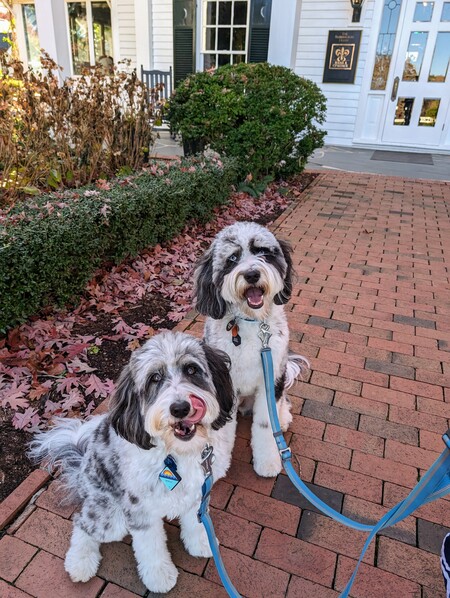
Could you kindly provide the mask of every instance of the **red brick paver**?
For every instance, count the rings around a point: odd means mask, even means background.
[[[291,242],[298,278],[288,309],[292,348],[311,359],[311,375],[291,389],[294,419],[286,439],[299,459],[303,477],[350,516],[372,523],[405,496],[443,447],[441,438],[450,421],[450,184],[335,172],[320,175],[301,197],[273,226],[275,233]],[[352,572],[365,536],[328,520],[301,501],[285,476],[277,480],[258,478],[251,465],[250,418],[239,422],[233,461],[226,479],[218,482],[213,491],[211,512],[229,575],[244,597],[337,598]],[[128,598],[145,595],[129,541],[103,546],[103,559],[97,576],[86,584],[73,584],[64,571],[62,558],[68,545],[73,507],[60,504],[55,481],[38,495],[31,498],[49,478],[39,470],[0,506],[0,517],[5,534],[0,541],[0,595],[9,598],[61,596],[69,597]],[[385,531],[370,548],[358,573],[352,594],[356,598],[388,597],[431,598],[443,595],[438,552],[443,537],[450,528],[450,500],[443,499],[425,506],[395,528]],[[167,525],[168,544],[181,576],[169,596],[225,597],[213,561],[189,557],[182,546],[176,525]],[[201,336],[204,320],[192,314],[177,327]]]

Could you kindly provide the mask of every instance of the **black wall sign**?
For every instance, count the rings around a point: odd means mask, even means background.
[[[344,30],[342,31],[329,31],[327,48],[323,79],[323,83],[336,83],[353,84],[354,82],[358,57],[361,38],[361,30]]]

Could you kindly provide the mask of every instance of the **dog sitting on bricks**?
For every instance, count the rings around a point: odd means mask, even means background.
[[[236,425],[234,398],[227,355],[186,334],[166,332],[155,336],[134,352],[128,365],[124,368],[106,414],[94,416],[85,422],[73,419],[60,419],[50,431],[37,434],[31,444],[30,454],[33,459],[50,467],[58,466],[69,495],[81,503],[80,511],[75,516],[71,543],[65,559],[65,568],[74,582],[85,582],[96,574],[101,560],[100,545],[105,542],[120,541],[130,532],[141,579],[151,592],[167,592],[175,586],[178,574],[167,547],[163,518],[180,520],[181,538],[187,551],[195,557],[212,557],[206,532],[197,517],[204,479],[201,463],[202,452],[208,444],[213,446],[215,459],[212,468],[215,481],[224,476],[230,464]]]
[[[293,270],[290,244],[277,238],[266,228],[253,222],[239,222],[225,228],[219,232],[211,246],[199,261],[194,275],[196,308],[201,314],[208,316],[205,326],[204,340],[209,346],[226,351],[231,361],[231,375],[240,410],[244,414],[253,411],[251,439],[254,471],[261,476],[268,477],[276,476],[281,470],[281,459],[272,433],[268,412],[261,357],[260,323],[268,324],[271,336],[269,345],[273,356],[277,410],[282,430],[286,431],[292,419],[290,404],[286,391],[309,366],[306,358],[289,352],[289,331],[284,306],[291,298]]]

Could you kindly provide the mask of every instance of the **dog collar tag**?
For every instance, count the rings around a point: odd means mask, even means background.
[[[169,490],[172,490],[178,485],[182,478],[177,472],[177,468],[175,460],[173,459],[171,455],[168,455],[164,462],[165,467],[163,469],[159,474],[159,478]]]
[[[232,342],[235,346],[239,346],[241,343],[241,338],[239,334],[239,326],[238,326],[236,318],[234,318],[227,324],[226,329],[227,331],[231,331],[232,335]]]

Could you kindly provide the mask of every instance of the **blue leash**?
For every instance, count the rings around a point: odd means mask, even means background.
[[[378,532],[403,520],[421,506],[446,495],[450,492],[450,428],[443,437],[446,448],[406,498],[395,506],[382,517],[378,523],[373,526],[362,524],[351,519],[334,510],[315,495],[302,481],[293,467],[291,460],[292,454],[284,439],[280,426],[276,406],[272,355],[268,343],[267,329],[260,337],[263,343],[261,354],[266,390],[268,409],[274,437],[286,472],[294,485],[305,497],[310,502],[325,514],[351,528],[370,532],[367,538],[354,571],[347,585],[341,594],[341,598],[347,598],[357,573],[360,564],[372,540]]]
[[[216,567],[223,585],[229,596],[233,598],[241,598],[240,595],[233,585],[226,570],[220,554],[219,548],[215,534],[213,524],[209,514],[209,506],[210,494],[213,484],[212,468],[213,456],[213,446],[207,445],[202,453],[202,460],[201,464],[204,472],[205,478],[202,488],[202,497],[200,506],[197,514],[199,522],[203,524],[206,531]]]

